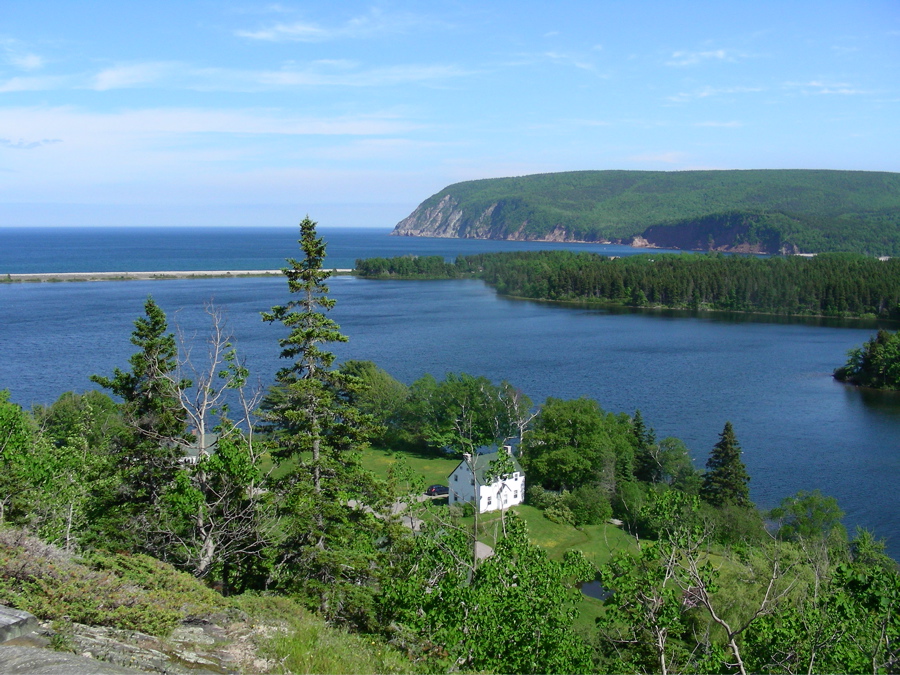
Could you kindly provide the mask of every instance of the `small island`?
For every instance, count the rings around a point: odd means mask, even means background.
[[[854,348],[848,352],[848,362],[834,371],[834,379],[856,385],[886,390],[900,391],[900,331],[893,333],[886,330],[879,330],[877,334],[859,348]]]

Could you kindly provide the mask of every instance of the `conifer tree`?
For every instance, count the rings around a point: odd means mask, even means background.
[[[143,550],[156,555],[165,555],[158,541],[158,507],[165,491],[175,478],[183,451],[180,443],[188,438],[184,411],[178,399],[178,387],[190,388],[190,381],[178,381],[175,376],[177,365],[177,348],[174,335],[169,332],[165,313],[149,296],[144,305],[145,315],[135,320],[131,341],[139,350],[130,357],[130,372],[115,368],[112,377],[92,375],[90,379],[123,400],[119,408],[128,431],[117,438],[113,454],[119,471],[118,484],[112,484],[93,504],[95,513],[90,517],[93,533],[104,546],[114,545],[126,549]]]
[[[280,567],[282,584],[307,596],[327,616],[344,619],[360,610],[356,605],[366,601],[357,597],[371,572],[371,559],[377,555],[373,538],[380,526],[370,511],[353,505],[378,506],[377,488],[361,468],[355,451],[362,447],[373,427],[371,419],[352,405],[361,383],[354,375],[331,368],[336,356],[325,349],[325,344],[347,342],[338,325],[324,314],[336,305],[325,282],[332,274],[323,268],[326,244],[316,233],[315,222],[306,217],[300,225],[300,247],[304,255],[302,260],[288,259],[284,272],[290,292],[298,298],[262,314],[264,322],[281,322],[291,332],[279,341],[282,358],[291,362],[277,372],[276,383],[260,405],[261,429],[272,439],[272,453],[282,466],[290,467],[279,489],[285,521]]]
[[[131,497],[141,501],[155,503],[177,467],[177,459],[181,452],[176,441],[186,438],[185,413],[178,400],[178,387],[190,387],[189,381],[178,382],[173,378],[177,367],[177,349],[174,335],[169,333],[165,312],[148,296],[144,306],[145,316],[137,318],[130,342],[140,349],[130,357],[131,371],[125,371],[115,368],[112,377],[92,375],[90,379],[122,399],[120,411],[131,432],[123,444],[121,469],[125,472],[125,482],[131,492]]]
[[[749,476],[741,459],[742,451],[735,436],[731,422],[726,422],[719,441],[712,450],[708,459],[700,495],[712,505],[719,507],[729,503],[742,507],[752,507],[749,497]]]

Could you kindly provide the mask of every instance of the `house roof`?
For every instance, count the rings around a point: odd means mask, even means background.
[[[498,458],[498,450],[495,446],[479,448],[478,454],[474,457],[474,469],[476,481],[482,485],[487,484],[485,480],[485,474],[489,467],[490,463]],[[511,456],[512,463],[514,472],[525,473],[515,456]],[[461,466],[467,466],[466,460],[462,460],[451,474],[456,472]],[[482,451],[487,450],[487,452]]]

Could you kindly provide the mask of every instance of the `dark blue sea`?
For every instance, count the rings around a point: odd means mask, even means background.
[[[669,312],[615,312],[501,298],[479,281],[378,281],[334,276],[329,283],[337,305],[331,314],[351,340],[334,348],[340,359],[370,359],[407,384],[426,373],[466,372],[512,383],[538,404],[548,397],[594,397],[607,411],[632,413],[638,408],[660,438],[675,435],[687,443],[701,468],[726,421],[732,421],[750,474],[752,498],[765,508],[798,491],[818,489],[837,498],[845,512],[848,530],[859,524],[888,539],[891,554],[900,557],[900,395],[857,390],[835,382],[830,373],[877,328],[876,324]],[[268,384],[279,365],[277,340],[285,334],[284,328],[261,323],[259,313],[287,300],[286,284],[279,278],[0,284],[0,386],[25,407],[53,402],[63,391],[92,388],[87,376],[127,367],[130,332],[147,296],[151,294],[185,336],[201,341],[210,326],[202,307],[210,301],[225,309],[239,349],[260,381]],[[275,269],[297,253],[296,229],[124,229],[82,230],[0,230],[0,274],[21,272]],[[356,258],[408,254],[446,256],[495,250],[552,248],[560,245],[391,237],[383,230],[321,230],[328,244],[328,267],[352,267]],[[624,247],[565,245],[569,248],[619,255],[642,252]]]

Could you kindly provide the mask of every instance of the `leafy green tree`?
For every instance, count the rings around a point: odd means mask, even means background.
[[[262,314],[264,322],[280,322],[291,332],[279,341],[282,358],[290,362],[276,374],[276,383],[263,400],[260,411],[261,428],[270,438],[273,453],[285,475],[278,488],[282,514],[282,539],[277,567],[279,579],[284,588],[303,594],[328,617],[360,622],[373,593],[372,578],[380,552],[376,543],[383,530],[382,523],[371,511],[383,507],[384,495],[370,475],[361,468],[356,450],[363,446],[372,427],[371,419],[352,404],[360,389],[359,379],[331,368],[335,358],[324,346],[347,341],[336,323],[324,314],[334,306],[326,281],[331,273],[323,269],[326,245],[316,233],[316,224],[307,217],[300,224],[300,247],[304,255],[302,260],[289,259],[285,274],[290,292],[298,298]]]
[[[856,560],[837,565],[832,574],[809,587],[792,605],[762,618],[747,635],[746,650],[749,665],[756,672],[810,673],[815,672],[875,673],[896,671],[900,663],[900,578],[894,565],[888,567]]]
[[[580,553],[570,551],[562,562],[551,561],[546,552],[529,541],[524,521],[512,515],[507,521],[506,536],[498,542],[493,555],[474,567],[467,532],[442,524],[415,536],[412,550],[397,565],[379,600],[380,622],[394,640],[416,646],[421,653],[444,653],[447,663],[442,667],[470,672],[514,672],[519,673],[588,672],[591,666],[589,649],[573,629],[579,595],[573,583],[593,578],[595,572]]]
[[[573,489],[586,484],[600,484],[608,495],[612,494],[618,481],[630,476],[634,449],[630,419],[626,416],[618,417],[603,411],[595,401],[585,398],[570,400],[548,398],[533,423],[533,427],[522,442],[522,462],[530,481],[554,490]]]
[[[769,517],[779,524],[777,536],[788,541],[809,540],[828,540],[835,537],[846,543],[847,533],[841,522],[844,515],[835,498],[822,495],[818,489],[811,492],[800,491],[796,495],[783,499],[780,506],[770,510]]]
[[[0,390],[0,526],[6,521],[20,522],[27,517],[35,500],[34,491],[52,475],[52,468],[46,457],[47,449],[30,416],[19,406],[10,402],[8,390]]]
[[[400,430],[410,388],[370,361],[349,360],[340,365],[340,372],[358,379],[361,386],[351,402],[366,414],[371,416],[386,432],[378,439],[383,442],[389,442],[396,438]]]
[[[439,450],[448,449],[460,454],[465,452],[472,453],[480,446],[499,444],[520,436],[530,415],[531,400],[506,382],[496,385],[486,378],[473,376],[465,373],[448,373],[443,381],[438,382],[432,375],[426,375],[411,386],[407,417],[409,424],[429,447]]]
[[[50,406],[36,405],[32,411],[35,421],[44,435],[53,443],[58,446],[64,445],[70,438],[81,435],[94,452],[110,452],[127,432],[119,407],[109,396],[99,391],[91,390],[83,393],[65,392]]]
[[[741,507],[752,507],[749,497],[749,476],[741,459],[741,450],[730,422],[726,422],[719,441],[714,447],[707,462],[700,495],[712,505],[719,507],[729,503]]]

